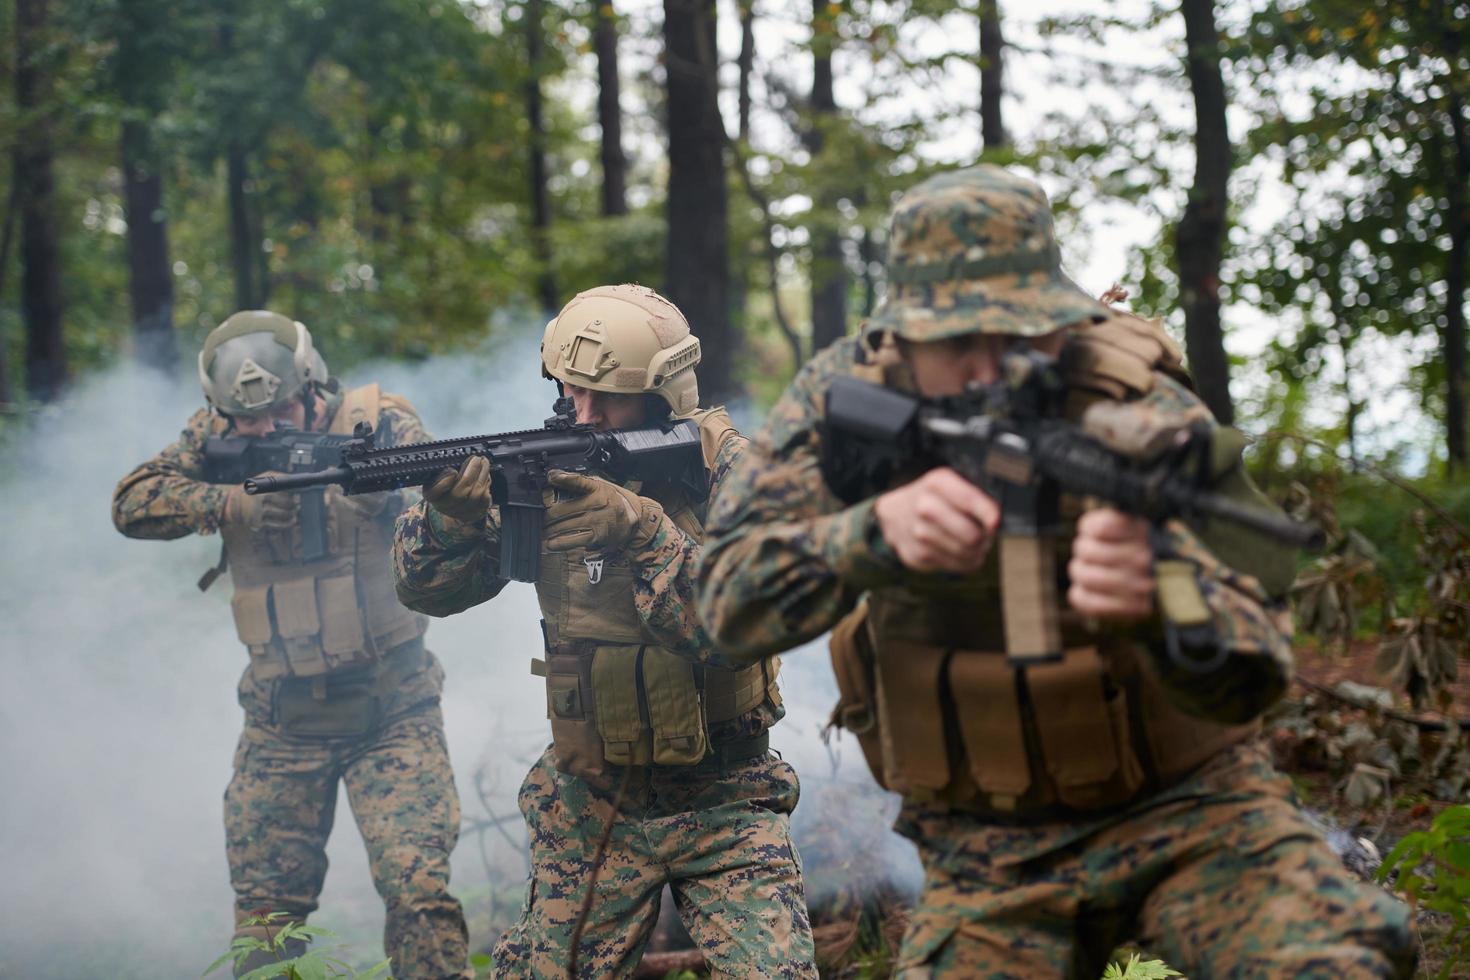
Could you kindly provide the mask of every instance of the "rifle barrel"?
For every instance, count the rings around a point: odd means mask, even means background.
[[[268,476],[259,476],[245,480],[243,485],[246,493],[252,495],[265,493],[298,491],[341,482],[350,476],[350,470],[343,465],[318,471]]]

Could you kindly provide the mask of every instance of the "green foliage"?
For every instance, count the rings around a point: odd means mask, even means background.
[[[1442,811],[1433,821],[1428,830],[1408,833],[1388,854],[1377,874],[1381,882],[1396,874],[1394,885],[1412,907],[1425,909],[1449,918],[1450,930],[1445,942],[1447,956],[1439,975],[1442,979],[1459,974],[1470,965],[1470,806],[1452,806]]]
[[[1164,980],[1171,977],[1183,976],[1160,960],[1142,960],[1140,954],[1133,953],[1125,965],[1121,965],[1117,962],[1109,963],[1103,974],[1103,980]]]
[[[386,980],[390,966],[386,959],[364,972],[358,972],[345,962],[321,950],[308,948],[299,955],[291,956],[289,952],[292,946],[336,937],[330,931],[291,919],[286,913],[268,912],[248,919],[241,925],[247,928],[263,928],[267,937],[241,936],[233,940],[230,950],[214,961],[201,976],[208,976],[227,964],[237,966],[257,953],[265,953],[275,958],[274,962],[249,970],[241,980],[322,980],[339,977],[354,980]]]

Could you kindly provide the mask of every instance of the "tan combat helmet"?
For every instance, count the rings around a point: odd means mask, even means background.
[[[936,175],[906,192],[894,207],[889,233],[886,298],[868,321],[869,331],[886,331],[911,341],[927,341],[974,333],[1040,336],[1088,319],[1101,320],[1109,315],[1107,309],[1080,290],[1062,271],[1049,201],[1038,184],[993,165],[983,165]]]
[[[210,407],[229,415],[258,416],[302,392],[308,384],[325,384],[329,378],[327,368],[304,325],[279,314],[259,309],[235,313],[214,329],[206,339],[198,359],[199,380]]]
[[[576,295],[547,326],[540,349],[544,375],[559,381],[595,391],[654,394],[666,400],[674,417],[686,416],[698,409],[698,391],[694,369],[700,358],[700,345],[679,309],[655,291],[639,285],[625,284],[592,288]]]

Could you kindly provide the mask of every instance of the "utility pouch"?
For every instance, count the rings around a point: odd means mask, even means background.
[[[328,663],[335,667],[340,666],[362,657],[367,646],[356,593],[354,576],[350,574],[316,580],[318,613],[321,623],[321,646]]]
[[[691,663],[666,650],[650,647],[644,649],[641,661],[642,678],[648,711],[649,726],[652,730],[652,762],[657,765],[684,766],[698,764],[710,750],[703,703]]]
[[[270,643],[274,634],[270,611],[270,585],[261,585],[247,588],[237,588],[231,599],[231,608],[240,641],[250,647],[262,647]]]
[[[1045,768],[1056,787],[1057,797],[1065,804],[1085,811],[1119,805],[1133,798],[1145,781],[1145,773],[1132,747],[1126,693],[1107,680],[1103,662],[1095,647],[1066,649],[1062,661],[1028,667],[1025,674]]]
[[[829,641],[830,656],[839,694],[839,699],[829,719],[829,727],[840,727],[854,735],[868,765],[879,785],[888,788],[884,775],[882,745],[879,733],[874,671],[875,660],[868,632],[868,607],[865,600],[833,627]]]
[[[546,662],[547,704],[559,770],[578,776],[599,776],[605,771],[602,740],[598,732],[590,695],[592,688],[591,672],[592,656],[548,652]]]
[[[899,640],[885,644],[876,661],[876,700],[878,711],[884,777],[890,790],[901,793],[937,793],[950,782],[951,769],[945,731],[945,716],[940,687],[947,651],[939,647],[908,641]]]
[[[640,711],[639,670],[644,648],[633,646],[598,647],[591,661],[591,689],[595,700],[596,730],[600,737],[601,753],[608,763],[623,766],[650,764],[653,757],[651,742]]]
[[[312,676],[325,673],[329,667],[322,653],[320,639],[321,625],[317,602],[316,579],[309,577],[275,582],[271,587],[271,599],[275,614],[276,630],[282,642],[293,676]]]
[[[286,677],[279,682],[274,700],[275,724],[283,733],[298,737],[353,737],[365,735],[377,726],[379,718],[379,708],[372,677],[366,672],[356,672],[350,677]]]
[[[963,650],[955,652],[949,666],[949,681],[970,775],[990,806],[999,811],[1014,811],[1020,798],[1031,793],[1031,803],[1040,787],[1035,787],[1026,741],[1022,711],[1018,695],[1017,670],[1003,653]]]

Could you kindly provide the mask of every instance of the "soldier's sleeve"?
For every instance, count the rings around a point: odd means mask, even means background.
[[[112,501],[113,523],[121,533],[131,538],[164,540],[180,538],[194,533],[211,534],[218,530],[222,521],[228,487],[203,482],[200,478],[204,440],[210,434],[212,415],[206,408],[192,416],[178,439],[152,458],[140,465],[121,479],[115,488]]]
[[[1210,619],[1206,629],[1180,631],[1185,654],[1200,662],[1221,651],[1227,653],[1218,669],[1200,674],[1179,666],[1169,657],[1161,639],[1151,641],[1161,681],[1180,707],[1194,714],[1230,724],[1256,717],[1283,695],[1294,671],[1291,644],[1293,627],[1286,595],[1295,574],[1295,550],[1268,536],[1222,522],[1191,519],[1166,523],[1162,559],[1186,562]],[[1215,492],[1262,510],[1277,510],[1250,480],[1239,457],[1239,446],[1223,436],[1232,430],[1219,429],[1216,441],[1224,450],[1211,465]],[[1194,400],[1194,396],[1170,380],[1148,397],[1165,404]],[[1187,649],[1192,638],[1206,649]]]
[[[832,378],[845,371],[855,355],[855,340],[831,346],[806,365],[776,405],[760,433],[722,481],[712,503],[699,575],[698,608],[701,621],[717,646],[736,662],[747,662],[791,648],[824,633],[849,611],[863,591],[896,577],[902,567],[878,529],[871,500],[847,507],[828,490],[820,470],[819,424],[826,390]]]
[[[736,665],[720,654],[701,625],[696,607],[697,568],[702,548],[701,543],[688,535],[668,518],[664,518],[647,546],[632,556],[638,572],[634,587],[634,602],[645,629],[662,647],[693,661],[727,668]],[[712,498],[721,483],[749,444],[743,436],[730,439],[722,446],[710,475],[709,493]]]
[[[400,601],[410,609],[437,617],[448,616],[497,596],[508,581],[499,575],[499,536],[498,517],[493,508],[483,525],[472,525],[448,517],[419,499],[400,515],[395,526],[393,554],[396,590]]]

